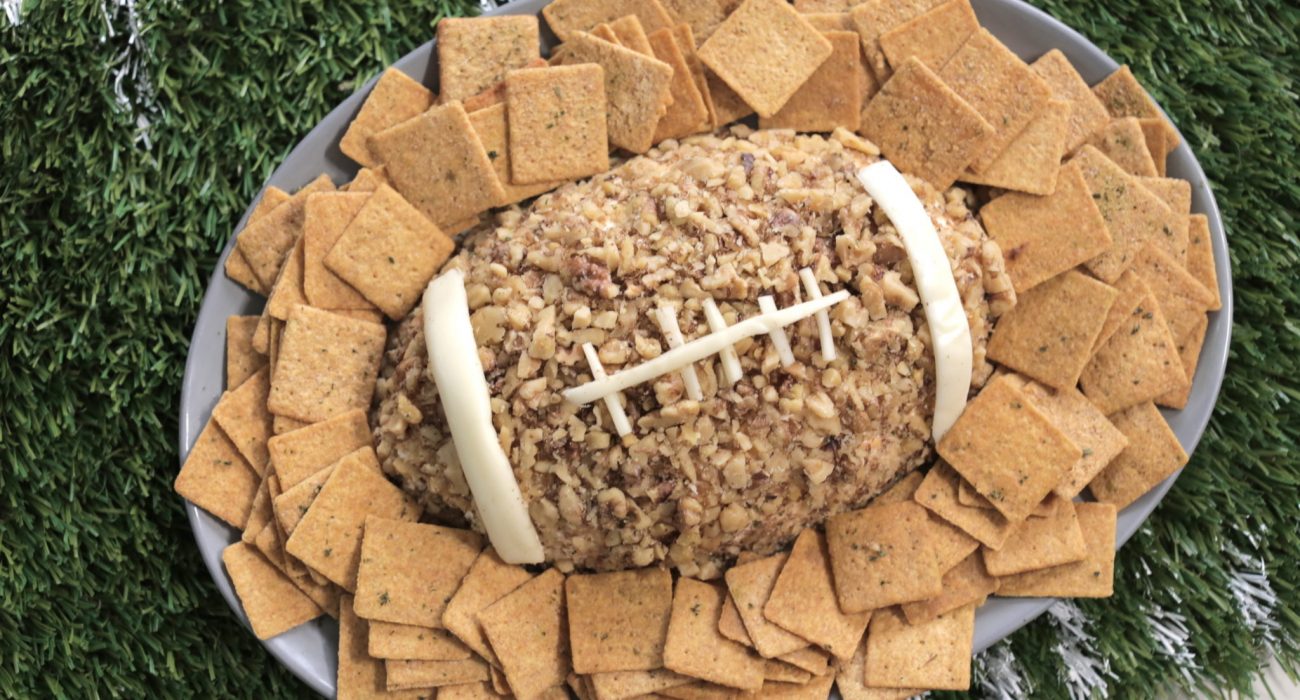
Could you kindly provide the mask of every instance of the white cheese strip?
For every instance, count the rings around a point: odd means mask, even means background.
[[[719,352],[725,381],[730,386],[738,382],[742,376],[742,370],[737,353],[733,347],[728,346]],[[727,323],[715,301],[707,296],[703,301],[703,306],[707,322],[712,332],[719,332],[727,329]]]
[[[603,400],[610,415],[619,436],[626,436],[632,432],[631,425],[622,405],[621,395],[616,393],[606,396]],[[600,380],[606,378],[607,375],[592,343],[584,343],[582,348],[590,367],[594,379]]]
[[[656,315],[661,331],[665,336],[670,348],[677,348],[685,344],[684,338],[680,331],[675,310],[670,305],[656,309]],[[679,373],[684,383],[688,398],[697,401],[703,400],[703,394],[694,366],[689,364],[680,368]]]
[[[539,563],[544,562],[544,552],[509,462],[492,423],[489,387],[485,378],[471,324],[462,271],[451,270],[431,281],[423,296],[424,329],[429,361],[458,457],[477,509],[492,545],[504,561],[514,564]]]
[[[724,330],[698,338],[636,366],[622,370],[602,380],[596,380],[564,391],[564,399],[578,405],[584,405],[608,395],[628,389],[716,354],[746,338],[767,334],[811,316],[820,310],[829,308],[849,298],[850,293],[845,289],[815,300],[811,300],[783,309],[763,313],[730,326]]]
[[[931,434],[936,443],[943,437],[964,409],[971,386],[973,354],[969,325],[954,279],[951,264],[932,221],[908,183],[891,163],[882,160],[860,170],[857,175],[865,190],[882,208],[897,230],[904,243],[931,333],[935,354],[936,376],[936,399]]]
[[[778,353],[782,366],[788,367],[794,364],[795,360],[787,335],[781,326],[773,329],[768,333]],[[773,297],[767,295],[758,297],[758,304],[763,314],[775,313],[777,308]]]
[[[823,359],[828,363],[836,359],[836,352],[828,312],[823,310],[815,315],[819,331]],[[822,297],[822,293],[814,275],[810,268],[799,269],[799,275],[809,299],[817,299]]]

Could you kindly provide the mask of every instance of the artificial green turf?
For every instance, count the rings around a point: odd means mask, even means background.
[[[128,11],[111,2],[27,0],[15,29],[0,15],[0,511],[0,694],[16,697],[306,697],[310,693],[237,624],[202,566],[171,482],[177,468],[176,415],[188,339],[207,278],[234,223],[265,178],[299,138],[363,79],[428,38],[440,13],[469,11],[470,0],[428,2],[139,2],[141,44],[126,56]],[[1153,686],[1174,682],[1248,684],[1258,645],[1268,642],[1292,667],[1300,657],[1300,539],[1297,437],[1300,432],[1300,264],[1296,75],[1300,77],[1300,12],[1291,1],[1037,0],[1133,69],[1178,122],[1211,178],[1229,230],[1238,305],[1229,373],[1214,421],[1188,469],[1156,514],[1119,557],[1115,598],[1081,604],[1111,670],[1113,696],[1148,697]],[[1056,626],[1042,619],[1013,637],[1024,680],[1042,697],[1066,696]],[[1247,625],[1228,582],[1260,556],[1278,601],[1268,625]],[[1184,614],[1196,665],[1186,676],[1152,638],[1146,618],[1161,611]],[[125,61],[138,61],[156,89],[155,106],[120,108],[112,80]],[[150,120],[148,145],[138,138],[140,117]]]

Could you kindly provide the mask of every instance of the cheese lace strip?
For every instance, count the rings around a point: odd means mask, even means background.
[[[631,433],[631,425],[622,405],[622,395],[617,393],[606,396],[603,400],[610,415],[618,435],[622,437]],[[585,356],[589,364],[593,377],[598,380],[604,379],[607,375],[592,343],[585,343],[582,347]]]
[[[742,370],[737,353],[733,347],[728,346],[722,349],[719,354],[726,383],[730,386],[738,382],[742,375]],[[706,297],[703,301],[704,313],[711,332],[719,332],[727,329],[727,324],[718,306],[712,298]]]
[[[778,326],[767,332],[778,352],[778,356],[783,367],[788,367],[794,364],[795,360],[788,338],[783,328]],[[777,313],[777,308],[773,297],[769,295],[759,296],[757,301],[761,312],[765,314]]]
[[[676,348],[682,346],[685,342],[678,323],[675,310],[669,306],[657,308],[656,318],[661,330],[668,342],[670,348]],[[703,400],[703,394],[695,368],[688,364],[679,369],[679,373],[683,381],[688,398],[697,401]]]
[[[819,331],[823,359],[828,363],[836,359],[836,352],[828,312],[824,310],[816,313],[815,316]],[[817,299],[822,297],[822,293],[814,275],[810,268],[801,268],[798,274],[810,299]]]

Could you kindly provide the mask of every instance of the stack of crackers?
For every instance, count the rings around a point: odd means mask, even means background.
[[[744,695],[824,698],[834,682],[847,700],[907,697],[923,690],[967,688],[975,609],[989,596],[1107,596],[1111,591],[1117,513],[1186,463],[1188,458],[1156,407],[1185,406],[1208,321],[1220,303],[1207,219],[1191,213],[1191,185],[1164,175],[1179,136],[1126,67],[1091,88],[1058,50],[1027,65],[979,24],[968,0],[664,0],[556,0],[542,14],[561,43],[543,59],[537,17],[445,19],[438,26],[439,95],[393,68],[379,78],[340,144],[362,169],[338,189],[324,175],[292,194],[271,187],[263,194],[226,263],[227,276],[268,299],[261,315],[228,319],[226,389],[174,483],[178,493],[243,533],[222,558],[257,637],[267,639],[325,614],[340,620],[338,697],[500,697],[617,700],[652,696],[704,700]],[[661,569],[571,575],[507,565],[473,532],[420,523],[421,508],[382,474],[367,421],[389,320],[403,319],[455,247],[451,236],[478,223],[483,214],[609,169],[611,152],[641,154],[663,141],[711,131],[755,113],[761,128],[858,131],[902,170],[942,190],[960,181],[980,187],[982,223],[1001,249],[1019,304],[998,321],[987,352],[1001,368],[936,448],[942,460],[925,474],[912,473],[864,509],[830,517],[823,531],[805,530],[786,553],[742,557],[720,583],[678,578]]]

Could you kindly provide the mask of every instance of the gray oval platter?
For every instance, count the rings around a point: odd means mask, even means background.
[[[1191,182],[1194,211],[1208,215],[1223,308],[1209,315],[1209,327],[1187,409],[1164,413],[1186,452],[1192,453],[1209,422],[1224,374],[1230,341],[1233,301],[1227,244],[1218,208],[1203,171],[1185,141],[1169,156],[1168,175]],[[207,421],[224,385],[225,319],[231,315],[258,313],[263,301],[228,279],[223,272],[224,262],[235,242],[232,235],[210,280],[193,333],[182,386],[179,428],[179,449],[182,463]],[[1084,37],[1048,15],[1018,0],[971,0],[981,23],[1027,62],[1054,48],[1062,50],[1089,84],[1096,83],[1119,66]],[[358,168],[338,150],[338,141],[374,83],[374,78],[336,108],[302,140],[266,183],[292,191],[324,172],[340,183],[349,180]],[[324,617],[264,642],[268,650],[298,677],[323,696],[334,697],[337,659],[337,623]],[[248,625],[221,562],[221,549],[238,539],[238,533],[188,502],[186,509],[202,559],[232,611]],[[978,611],[974,641],[975,651],[983,650],[1046,611],[1054,599],[992,599]],[[1117,548],[1134,534],[1173,484],[1177,473],[1119,514]],[[427,85],[435,86],[437,70],[433,40],[401,58],[393,65]],[[520,0],[486,14],[537,14],[548,0]],[[247,211],[234,231],[243,229]]]

